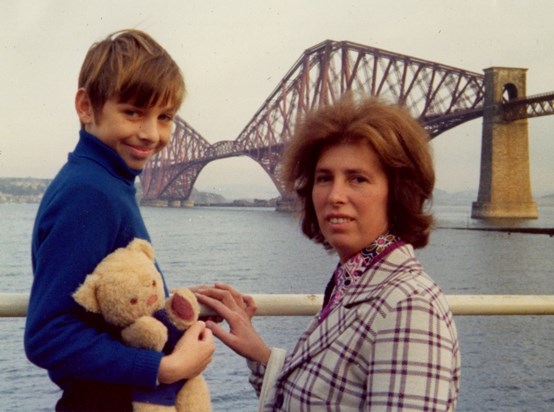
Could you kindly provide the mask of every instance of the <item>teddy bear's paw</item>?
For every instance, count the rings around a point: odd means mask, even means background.
[[[134,347],[161,351],[167,341],[168,337],[167,329],[161,322],[154,318],[149,316],[142,316],[129,326],[122,330],[121,334],[124,342],[129,345]]]
[[[185,330],[198,320],[199,312],[199,306],[195,295],[189,288],[180,288],[175,290],[171,297],[167,300],[165,307],[171,321],[181,330]]]
[[[177,410],[175,406],[168,406],[152,404],[148,403],[134,402],[133,405],[133,412],[176,412]]]

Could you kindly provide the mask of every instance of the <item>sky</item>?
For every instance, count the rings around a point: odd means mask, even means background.
[[[234,140],[284,76],[305,50],[325,40],[346,40],[479,73],[491,66],[527,68],[527,95],[554,91],[554,2],[547,0],[524,2],[520,0],[419,0],[380,1],[366,0],[108,0],[0,0],[0,177],[24,177],[53,178],[76,144],[79,126],[74,106],[78,72],[85,54],[91,44],[120,29],[135,28],[148,32],[169,52],[183,71],[188,91],[186,99],[178,114],[211,143],[223,140]],[[482,119],[476,119],[440,135],[432,142],[437,176],[436,188],[451,192],[478,191]],[[196,189],[220,193],[228,198],[277,196],[277,191],[261,166],[246,156],[210,162],[202,171],[195,185]],[[554,192],[554,115],[529,120],[529,141],[532,192],[535,197]]]

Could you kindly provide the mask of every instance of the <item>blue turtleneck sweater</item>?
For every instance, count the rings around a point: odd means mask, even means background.
[[[124,247],[135,237],[150,240],[136,200],[134,182],[140,171],[130,169],[118,154],[91,134],[81,130],[79,142],[66,163],[49,186],[38,210],[32,237],[32,263],[34,276],[25,330],[25,348],[28,358],[37,365],[48,370],[50,378],[64,390],[70,390],[76,383],[91,382],[98,384],[155,387],[162,353],[132,348],[122,344],[115,333],[99,316],[89,314],[73,300],[72,294],[101,260],[117,248]]]

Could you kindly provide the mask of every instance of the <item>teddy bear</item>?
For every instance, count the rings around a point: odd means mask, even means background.
[[[73,294],[73,299],[88,311],[101,315],[108,323],[121,329],[121,339],[127,344],[134,347],[148,349],[170,353],[183,332],[198,319],[199,306],[195,296],[188,288],[176,289],[169,298],[165,299],[162,277],[155,264],[155,256],[153,248],[149,242],[143,239],[134,238],[126,247],[117,249],[102,260],[91,274],[87,275],[83,283]],[[155,390],[135,389],[133,396],[133,411],[140,412],[176,411],[181,412],[210,412],[211,408],[209,389],[201,374],[194,378],[171,385],[159,384]]]

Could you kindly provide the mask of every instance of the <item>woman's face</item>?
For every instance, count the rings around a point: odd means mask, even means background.
[[[326,240],[337,252],[342,263],[360,251],[388,229],[387,205],[388,201],[388,179],[374,151],[364,142],[332,146],[323,150],[316,165],[312,199],[321,231]]]

